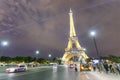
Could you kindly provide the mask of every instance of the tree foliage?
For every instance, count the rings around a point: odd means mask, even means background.
[[[110,60],[117,63],[120,63],[120,57],[115,56],[113,55],[109,55],[108,58]]]
[[[10,57],[1,56],[0,58],[0,62],[10,63],[13,62],[17,63],[26,62],[24,63],[36,62],[36,61],[40,63],[49,63],[51,61],[46,59],[41,58],[37,59],[34,57],[29,57],[31,56],[26,57],[18,56],[12,58]]]

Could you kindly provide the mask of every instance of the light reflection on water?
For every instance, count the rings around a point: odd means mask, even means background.
[[[56,80],[57,78],[57,68],[53,68],[53,71],[52,76],[53,74],[52,80]]]
[[[70,80],[68,74],[69,76],[68,69],[67,67],[58,67],[60,68],[53,69],[52,77],[53,75],[52,80],[68,80],[69,79]]]
[[[57,72],[57,68],[53,68],[53,73],[56,73]]]
[[[10,78],[15,76],[15,73],[12,73],[8,74],[8,77]]]
[[[42,71],[38,71],[38,70],[33,73],[32,74],[32,70],[31,72],[19,73],[13,73],[7,74],[7,78],[1,80],[76,80],[75,76],[76,77],[77,76],[75,71],[71,71],[71,73],[68,67],[62,67],[64,66],[56,68],[48,69],[43,69],[45,70],[41,69],[40,70]]]
[[[16,73],[7,73],[5,78],[3,79],[8,80],[15,80],[12,78],[16,76]]]

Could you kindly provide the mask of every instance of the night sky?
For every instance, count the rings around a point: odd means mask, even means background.
[[[93,39],[89,34],[91,30],[95,30],[97,34],[96,35],[96,41],[100,56],[106,56],[112,54],[118,56],[120,56],[120,0],[0,0],[0,41],[5,40],[9,41],[9,46],[4,47],[0,46],[0,56],[9,56],[13,57],[18,56],[36,56],[35,54],[35,50],[40,50],[40,54],[38,56],[40,57],[47,58],[48,54],[52,54],[52,57],[62,57],[64,53],[64,49],[67,47],[69,35],[69,15],[68,15],[70,8],[73,10],[73,14],[75,25],[76,32],[80,42],[81,46],[86,48],[87,50],[87,55],[91,57],[95,57],[96,56],[96,52],[94,44]]]

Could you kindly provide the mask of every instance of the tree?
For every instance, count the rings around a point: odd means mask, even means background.
[[[120,57],[115,56],[113,55],[109,55],[108,58],[110,60],[117,63],[120,63]]]

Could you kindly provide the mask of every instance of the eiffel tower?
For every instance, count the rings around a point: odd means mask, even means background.
[[[72,58],[74,62],[74,58],[77,58],[77,62],[78,61],[82,63],[86,62],[85,61],[88,57],[85,53],[83,48],[81,47],[79,43],[78,38],[76,35],[75,28],[74,27],[73,14],[72,10],[70,9],[69,15],[70,17],[70,35],[67,48],[65,48],[65,52],[62,58],[62,60],[65,64],[66,62],[68,65]]]

